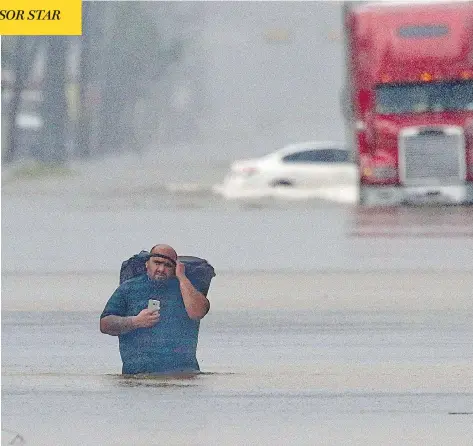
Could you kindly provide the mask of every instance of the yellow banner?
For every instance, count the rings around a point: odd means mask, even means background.
[[[0,0],[0,35],[82,35],[82,0]]]

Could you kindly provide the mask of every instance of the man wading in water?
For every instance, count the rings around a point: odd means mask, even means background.
[[[159,244],[152,248],[146,264],[146,274],[142,274],[125,281],[117,288],[108,301],[100,317],[100,329],[102,333],[119,337],[119,348],[123,365],[122,374],[175,373],[192,373],[200,371],[196,355],[200,320],[209,312],[210,304],[206,296],[208,286],[195,279],[191,280],[186,276],[185,265],[179,261],[175,250],[169,245]],[[156,308],[149,308],[150,300],[159,301]]]

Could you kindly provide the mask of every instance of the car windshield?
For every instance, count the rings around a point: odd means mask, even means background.
[[[327,148],[329,149],[304,150],[289,154],[283,157],[282,160],[285,163],[344,163],[349,161],[349,154],[347,150],[341,149],[333,149]]]
[[[376,113],[385,114],[421,113],[428,112],[459,111],[473,111],[473,80],[465,81],[441,82],[416,84],[401,84],[379,85],[376,88]]]

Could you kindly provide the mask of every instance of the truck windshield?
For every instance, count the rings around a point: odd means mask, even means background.
[[[376,111],[380,114],[393,114],[416,113],[432,112],[455,111],[473,111],[473,80],[457,81],[414,84],[400,84],[378,85],[376,88]]]

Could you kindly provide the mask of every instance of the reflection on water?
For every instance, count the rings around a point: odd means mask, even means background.
[[[120,386],[129,387],[153,387],[157,388],[172,387],[188,387],[193,385],[197,385],[197,383],[193,383],[198,375],[196,372],[192,374],[180,374],[158,375],[146,375],[142,374],[136,375],[117,375],[117,382]]]
[[[161,374],[148,374],[126,375],[117,374],[115,375],[106,375],[114,378],[114,381],[120,386],[132,388],[135,387],[153,387],[158,388],[181,387],[186,388],[186,387],[202,385],[205,378],[215,376],[228,376],[235,375],[235,373],[229,372],[199,372],[195,373],[183,373]]]
[[[352,227],[351,236],[372,237],[442,237],[446,238],[455,237],[473,237],[473,206],[444,206],[438,207],[424,206],[422,207],[405,207],[369,208],[355,207],[351,213]]]

